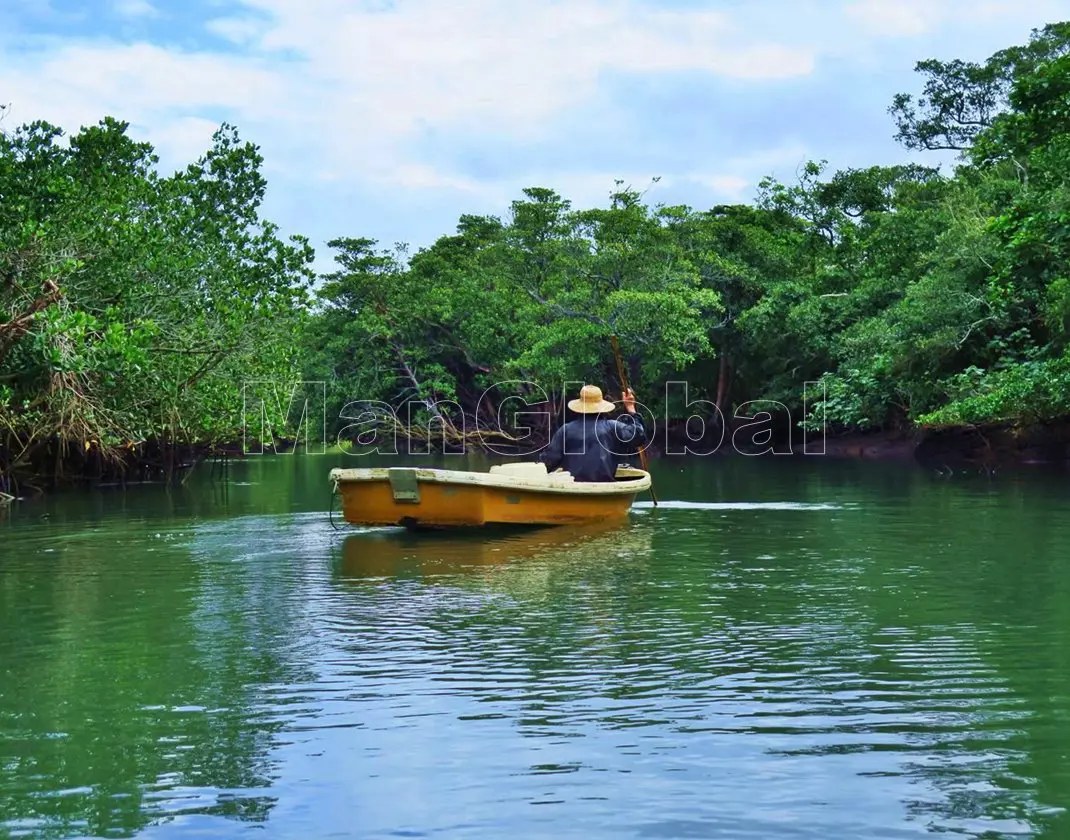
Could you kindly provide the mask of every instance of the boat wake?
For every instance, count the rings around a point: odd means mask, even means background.
[[[858,507],[857,503],[841,504],[790,502],[734,502],[722,503],[679,501],[659,501],[656,509],[681,510],[734,511],[765,510],[800,510],[805,511],[854,509]],[[654,510],[655,506],[651,501],[634,502],[633,509],[642,510]]]

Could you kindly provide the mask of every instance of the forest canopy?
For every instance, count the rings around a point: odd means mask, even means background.
[[[806,381],[822,381],[824,418],[840,430],[895,429],[940,425],[1054,421],[1070,413],[1070,267],[1067,263],[1070,214],[1070,23],[1057,23],[1034,32],[1028,44],[999,51],[984,63],[919,61],[922,93],[897,95],[889,109],[901,143],[913,150],[956,149],[962,154],[952,173],[917,164],[829,171],[824,161],[809,162],[791,184],[764,179],[753,206],[648,206],[639,192],[619,183],[607,209],[578,209],[550,189],[532,188],[513,204],[507,218],[462,216],[456,232],[405,259],[367,239],[336,240],[338,268],[317,293],[322,310],[310,321],[308,376],[326,380],[336,409],[350,399],[453,401],[470,412],[480,391],[502,380],[527,380],[551,390],[566,381],[614,382],[609,336],[616,333],[631,357],[633,384],[658,415],[686,416],[683,405],[661,405],[666,380],[687,380],[691,398],[709,399],[731,417],[734,404],[774,399],[800,411]]]
[[[778,400],[800,413],[806,382],[822,382],[825,421],[841,430],[901,429],[996,423],[1051,423],[1070,413],[1070,23],[1055,23],[980,63],[931,59],[917,63],[920,92],[899,94],[890,105],[890,129],[910,151],[955,150],[960,158],[950,171],[918,163],[830,171],[824,161],[809,161],[790,183],[763,179],[753,204],[697,208],[648,204],[640,186],[618,183],[604,208],[579,208],[546,187],[526,188],[503,217],[462,215],[454,232],[412,253],[357,236],[331,240],[337,270],[317,280],[311,273],[312,249],[305,238],[284,239],[258,212],[265,188],[258,149],[224,125],[203,157],[170,177],[159,174],[152,148],[129,138],[126,124],[109,118],[68,138],[46,122],[17,127],[0,134],[0,474],[34,470],[97,449],[102,459],[144,442],[232,442],[244,435],[241,381],[326,382],[330,436],[349,424],[346,407],[355,400],[419,406],[423,418],[487,426],[498,419],[496,402],[478,399],[494,384],[517,381],[521,397],[551,396],[565,382],[594,381],[613,391],[616,382],[609,338],[619,336],[634,389],[660,416],[687,417],[682,393],[665,404],[665,382],[688,381],[687,400],[707,399],[731,418],[734,407],[755,400]]]
[[[0,135],[0,471],[40,473],[45,465],[58,474],[69,459],[101,465],[147,443],[231,440],[241,437],[241,384],[244,380],[300,378],[300,356],[293,339],[309,318],[312,249],[304,239],[280,240],[275,227],[257,216],[265,188],[259,152],[230,126],[222,126],[205,156],[168,178],[158,175],[152,147],[129,138],[126,124],[109,118],[66,139],[57,127],[39,121]]]

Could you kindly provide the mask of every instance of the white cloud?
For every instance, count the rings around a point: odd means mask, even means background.
[[[401,165],[390,173],[374,176],[389,184],[398,185],[404,188],[422,190],[426,189],[443,190],[450,190],[475,194],[482,194],[486,192],[486,185],[469,178],[446,174],[424,164],[409,163]]]
[[[879,35],[897,37],[916,37],[930,34],[953,23],[967,28],[979,25],[991,26],[1002,21],[1017,26],[1023,24],[1023,0],[849,0],[844,7],[846,17],[866,31]],[[1028,15],[1031,20],[1052,19],[1066,16],[1070,11],[1066,0],[1028,0]]]
[[[218,123],[201,117],[185,117],[160,125],[152,123],[145,125],[138,134],[138,139],[151,143],[162,162],[166,162],[173,169],[192,162],[211,146],[211,137],[219,127]]]
[[[264,36],[269,28],[269,24],[264,21],[248,17],[228,17],[212,19],[206,23],[206,29],[228,40],[238,44],[247,44]]]
[[[353,11],[356,4],[327,0],[241,0],[245,6],[272,17],[277,26],[261,41],[264,48],[291,48],[313,57],[325,76],[357,81],[361,70],[377,70],[376,83],[407,90],[417,81],[439,89],[443,84],[460,92],[470,83],[476,98],[498,97],[503,86],[514,92],[517,85],[544,95],[550,89],[558,98],[571,90],[586,91],[602,71],[700,70],[740,78],[780,78],[810,73],[813,59],[812,52],[745,38],[723,13],[699,10],[662,11],[624,0],[552,0],[539,4],[520,4],[499,0],[455,0],[449,4],[431,0],[414,0],[389,11]]]
[[[787,166],[797,167],[804,164],[808,156],[808,149],[801,143],[798,142],[764,149],[753,150],[741,155],[730,158],[726,163],[735,171],[754,171],[761,170],[763,174],[767,174],[767,170]]]
[[[807,149],[800,142],[763,149],[759,149],[721,160],[712,160],[705,169],[696,169],[687,175],[688,180],[706,187],[720,200],[743,202],[753,197],[753,192],[762,178],[775,172],[783,180],[791,180],[792,176],[808,159]]]
[[[159,15],[159,10],[147,0],[113,0],[112,5],[117,14],[126,17],[151,17]]]
[[[703,174],[699,173],[690,175],[692,180],[710,189],[717,195],[733,201],[740,201],[744,199],[744,191],[755,183],[750,179],[740,175],[724,174]]]
[[[924,2],[917,0],[861,0],[846,4],[847,16],[865,28],[886,35],[916,36],[925,34],[940,22],[943,13],[940,7],[940,3],[935,0]]]
[[[693,72],[754,82],[806,75],[813,69],[814,55],[808,50],[744,36],[723,13],[698,10],[662,11],[627,0],[574,0],[520,5],[502,0],[415,0],[384,12],[341,0],[244,0],[207,25],[214,32],[246,47],[241,51],[186,51],[144,43],[48,41],[35,53],[0,58],[0,82],[8,99],[70,129],[110,113],[169,141],[169,154],[196,156],[204,125],[194,122],[220,113],[263,143],[269,166],[304,167],[311,178],[352,178],[381,183],[392,178],[400,188],[473,190],[473,184],[442,173],[432,176],[422,161],[410,159],[406,144],[426,130],[492,132],[525,142],[554,135],[556,118],[568,109],[595,107],[605,75]],[[144,0],[115,0],[130,13],[151,8]]]
[[[333,227],[350,225],[349,213],[362,213],[377,222],[380,205],[404,209],[438,203],[455,219],[459,212],[502,212],[525,185],[554,187],[577,204],[604,204],[617,176],[644,190],[653,174],[664,178],[655,191],[701,186],[733,201],[773,169],[790,173],[808,157],[827,157],[829,152],[794,142],[807,127],[741,125],[754,116],[721,112],[726,137],[756,136],[769,148],[683,161],[669,142],[646,154],[627,133],[634,106],[621,91],[631,83],[655,87],[669,78],[708,91],[716,85],[760,97],[781,85],[825,84],[831,98],[850,90],[852,74],[871,56],[888,57],[890,38],[913,37],[954,23],[958,33],[984,25],[1001,38],[1022,0],[853,0],[837,3],[820,0],[719,5],[715,11],[692,4],[663,9],[645,0],[545,0],[539,4],[505,0],[399,0],[388,8],[379,0],[212,0],[215,19],[203,21],[204,30],[171,32],[181,47],[85,38],[33,38],[0,43],[0,101],[13,103],[8,124],[43,118],[71,130],[109,115],[131,122],[135,135],[155,143],[166,167],[183,165],[204,152],[213,129],[226,119],[262,146],[271,183],[291,192],[280,203],[305,207],[300,224],[316,216]],[[476,177],[477,166],[432,165],[427,145],[434,136],[475,138],[462,146],[475,152],[501,142],[513,150],[513,165],[496,155],[492,176]],[[587,172],[564,152],[548,163],[545,153],[561,141],[566,119],[583,143],[604,144],[605,157]],[[113,0],[128,17],[153,10],[150,0]],[[814,72],[830,56],[836,58],[837,79]],[[523,148],[541,149],[539,165],[526,164]],[[710,149],[726,142],[711,121]],[[1066,0],[1030,0],[1046,9],[1066,4]],[[337,205],[322,207],[317,200],[329,192]],[[845,127],[854,105],[844,99]]]
[[[186,163],[207,149],[201,138],[204,131],[189,131],[191,125],[212,122],[218,127],[219,120],[208,120],[205,111],[227,112],[229,120],[240,125],[246,120],[261,129],[284,115],[284,105],[272,98],[280,83],[279,72],[255,59],[207,53],[184,53],[149,44],[65,44],[51,40],[34,61],[4,62],[0,53],[0,82],[13,106],[13,120],[47,119],[69,130],[95,123],[108,114],[131,123],[140,135],[163,141],[175,159],[160,155],[165,165]],[[276,130],[286,132],[285,124],[277,123]]]
[[[701,71],[720,76],[756,79],[804,75],[811,71],[814,57],[808,52],[766,43],[741,44],[722,15],[708,12],[652,12],[632,3],[573,0],[569,3],[517,4],[488,0],[408,3],[391,12],[349,11],[353,6],[329,0],[247,0],[245,4],[271,16],[275,25],[256,42],[263,51],[287,49],[305,57],[306,94],[335,112],[356,115],[379,132],[404,135],[427,126],[487,127],[532,137],[552,130],[547,122],[563,110],[590,101],[606,73],[643,73]]]

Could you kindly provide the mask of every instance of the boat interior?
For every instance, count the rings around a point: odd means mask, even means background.
[[[545,464],[540,462],[515,462],[493,466],[489,469],[490,474],[505,475],[536,479],[552,475],[558,480],[568,482],[572,477],[566,470],[558,469],[549,474]],[[638,480],[647,475],[643,470],[623,465],[617,468],[615,480],[621,482]]]

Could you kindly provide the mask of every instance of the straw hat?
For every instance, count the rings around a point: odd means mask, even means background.
[[[571,400],[567,404],[569,409],[580,414],[594,414],[612,411],[616,408],[615,404],[604,399],[601,389],[593,385],[586,385],[581,389],[579,398]]]

